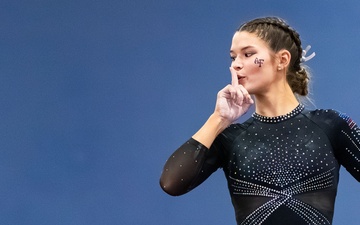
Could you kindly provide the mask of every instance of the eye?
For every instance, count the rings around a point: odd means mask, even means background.
[[[245,57],[250,57],[256,53],[245,53],[245,55],[244,53]]]
[[[230,56],[231,61],[234,61],[236,57],[232,56]]]

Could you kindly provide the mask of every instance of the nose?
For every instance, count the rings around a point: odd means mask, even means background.
[[[243,64],[239,58],[240,57],[236,57],[232,62],[232,65],[231,66],[236,70],[241,70],[243,68]]]

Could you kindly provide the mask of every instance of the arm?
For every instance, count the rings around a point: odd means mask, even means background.
[[[211,151],[199,142],[191,138],[176,150],[169,158],[165,164],[160,180],[160,185],[163,190],[170,195],[175,196],[181,195],[186,193],[194,188],[204,181],[209,176],[219,167],[215,164],[206,162],[213,157],[209,152]]]
[[[200,184],[220,166],[216,163],[217,153],[211,147],[216,137],[226,128],[248,110],[253,101],[244,87],[238,84],[238,80],[236,72],[231,67],[230,69],[232,76],[232,84],[227,86],[218,93],[216,105],[214,113],[210,116],[203,126],[195,133],[191,139],[186,142],[181,146],[170,156],[165,165],[160,180],[160,184],[164,191],[171,195],[180,195],[186,193]]]
[[[339,161],[346,169],[356,180],[360,182],[360,129],[354,121],[349,117],[341,113],[339,115],[340,119],[339,126],[339,134],[335,137],[337,137],[337,142],[336,155]]]

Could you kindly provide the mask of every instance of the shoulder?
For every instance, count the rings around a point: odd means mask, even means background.
[[[249,126],[253,123],[253,118],[249,118],[248,120],[243,123],[236,123],[232,124],[228,127],[220,134],[218,135],[217,140],[224,142],[228,142],[226,143],[232,142],[240,135],[247,130]]]
[[[335,118],[337,117],[342,113],[338,111],[333,109],[320,109],[310,110],[306,109],[302,112],[305,116],[313,118]]]
[[[254,119],[252,117],[242,123],[237,123],[231,124],[228,128],[223,131],[223,134],[228,134],[226,135],[233,134],[238,134],[243,132],[247,130],[249,126],[253,123]]]
[[[301,113],[309,119],[320,126],[323,126],[335,128],[340,126],[341,127],[347,125],[351,126],[350,127],[355,125],[355,123],[349,116],[344,113],[337,110],[331,109],[317,109],[313,110],[305,110]]]

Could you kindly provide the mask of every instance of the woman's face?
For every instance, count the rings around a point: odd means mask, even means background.
[[[244,31],[235,33],[232,40],[232,44],[230,50],[230,56],[232,60],[231,67],[235,69],[237,72],[239,83],[245,87],[250,94],[263,94],[269,90],[270,86],[279,76],[276,76],[277,72],[277,66],[275,66],[275,62],[274,55],[275,55],[266,42],[256,36],[256,34],[251,33]]]

